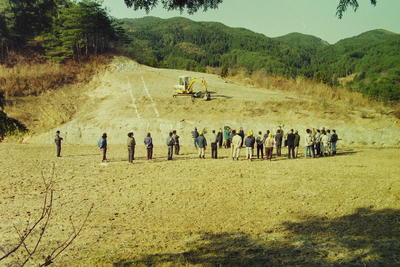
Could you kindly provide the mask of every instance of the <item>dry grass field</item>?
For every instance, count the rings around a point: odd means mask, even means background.
[[[43,201],[42,171],[45,178],[51,177],[53,165],[55,172],[54,209],[38,255],[42,255],[67,238],[72,229],[69,217],[78,226],[93,203],[94,208],[83,231],[71,246],[55,261],[54,266],[400,266],[400,149],[339,148],[339,155],[331,158],[287,160],[283,157],[271,161],[232,161],[228,156],[228,150],[221,150],[221,160],[197,159],[193,147],[183,146],[183,154],[170,161],[166,161],[166,149],[158,147],[155,152],[156,160],[149,162],[144,159],[144,148],[138,147],[137,160],[131,165],[126,162],[125,145],[110,145],[108,166],[100,166],[100,154],[96,146],[78,145],[66,145],[63,149],[63,158],[54,158],[55,148],[51,145],[18,144],[2,143],[0,147],[0,245],[3,250],[13,246],[18,238],[12,226],[22,229],[28,219],[37,217]]]

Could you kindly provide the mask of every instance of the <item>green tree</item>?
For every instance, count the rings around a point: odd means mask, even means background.
[[[88,0],[77,2],[71,2],[67,5],[59,9],[58,15],[55,19],[50,33],[46,37],[46,54],[49,58],[60,61],[73,57],[78,60],[83,56],[102,53],[110,48],[113,42],[118,41],[118,34],[122,34],[119,28],[114,27],[114,22],[109,16],[105,9],[97,2]]]
[[[196,12],[201,8],[205,11],[210,8],[213,9],[217,8],[219,4],[220,4],[224,1],[222,0],[168,0],[124,0],[125,4],[129,7],[133,7],[134,10],[143,9],[148,12],[155,7],[161,2],[164,8],[168,10],[174,10],[178,9],[182,12],[183,10],[187,10],[189,14]],[[339,0],[336,15],[341,19],[346,11],[348,7],[352,7],[355,12],[359,6],[358,0]],[[375,6],[378,0],[369,0],[371,4]]]
[[[133,10],[143,9],[148,12],[157,5],[161,2],[164,8],[168,10],[175,10],[177,9],[181,11],[186,10],[190,13],[193,13],[201,9],[205,11],[208,9],[214,9],[218,7],[218,5],[224,0],[178,0],[180,1],[172,0],[124,0],[126,5],[135,9]]]
[[[336,15],[341,19],[349,6],[350,7],[355,11],[359,8],[359,5],[358,0],[339,0],[339,3],[337,7]],[[377,0],[370,0],[371,4],[375,6],[377,2]]]

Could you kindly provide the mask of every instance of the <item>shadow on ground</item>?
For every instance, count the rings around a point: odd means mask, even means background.
[[[254,238],[248,234],[227,232],[219,233],[199,233],[199,238],[193,242],[187,243],[187,249],[180,253],[165,253],[145,255],[134,259],[124,259],[113,264],[117,267],[138,266],[190,266],[194,265],[201,266],[400,266],[400,210],[389,209],[377,210],[370,208],[359,208],[353,214],[331,219],[323,217],[309,217],[297,222],[284,222],[279,229],[266,230],[264,239]],[[283,234],[278,238],[272,233],[276,231]]]

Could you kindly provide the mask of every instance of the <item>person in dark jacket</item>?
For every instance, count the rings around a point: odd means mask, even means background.
[[[330,142],[331,146],[331,149],[332,155],[336,155],[337,151],[337,141],[340,140],[336,132],[336,130],[332,130],[331,141],[330,139],[331,143]]]
[[[147,160],[152,160],[153,156],[153,143],[152,138],[150,133],[147,133],[147,135],[144,140],[144,143],[146,147],[147,151]]]
[[[244,142],[246,149],[246,159],[250,160],[251,162],[253,153],[255,142],[255,138],[252,131],[250,131],[247,136]]]
[[[275,137],[275,140],[277,152],[277,156],[281,156],[282,143],[283,139],[283,134],[281,130],[282,129],[278,129]]]
[[[166,143],[168,147],[168,160],[172,160],[173,158],[173,148],[175,144],[174,143],[173,134],[174,133],[170,132]]]
[[[230,133],[228,141],[228,148],[229,148],[233,149],[232,144],[233,137],[236,135],[236,130],[232,129],[231,131],[230,129]]]
[[[300,134],[299,136],[297,129],[295,132],[294,146],[295,144],[295,158],[298,158],[298,151],[300,143]]]
[[[60,135],[60,131],[58,131],[60,130],[56,131],[55,141],[56,147],[56,155],[57,157],[61,157],[61,144],[63,140],[63,139]]]
[[[102,162],[106,162],[107,160],[107,155],[106,157],[107,151],[107,146],[108,148],[107,141],[107,135],[106,133],[102,133],[104,134],[102,135],[99,148],[102,150]]]
[[[180,150],[179,135],[177,135],[177,131],[175,129],[173,132],[173,136],[172,136],[174,140],[175,154],[175,155],[179,155]]]
[[[261,159],[263,159],[264,155],[264,136],[263,138],[262,133],[263,132],[259,131],[257,137],[256,136],[257,152],[257,158],[260,158],[260,154],[261,155]]]
[[[197,145],[196,140],[199,135],[199,134],[196,127],[195,127],[193,131],[192,132],[192,137],[194,141],[194,145],[197,150]]]
[[[131,163],[133,162],[134,158],[136,142],[134,136],[133,132],[129,132],[128,135],[127,145],[128,149],[128,162]]]
[[[222,129],[219,129],[218,133],[217,134],[217,142],[220,149],[222,148],[223,142],[223,134]]]
[[[289,159],[292,158],[294,159],[295,157],[295,141],[296,135],[295,137],[294,131],[295,130],[291,129],[288,134],[287,137],[288,156]]]
[[[244,131],[242,127],[240,127],[239,132],[239,136],[240,136],[242,140],[241,144],[241,148],[243,146],[244,138],[245,136]]]
[[[203,132],[200,132],[198,138],[197,136],[196,143],[198,148],[199,154],[199,158],[205,159],[205,150],[207,146],[207,142],[205,136],[204,138]]]

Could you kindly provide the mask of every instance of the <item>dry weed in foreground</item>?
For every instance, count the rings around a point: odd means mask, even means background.
[[[28,264],[33,264],[33,262],[40,262],[38,266],[40,267],[49,265],[67,249],[79,235],[83,229],[92,211],[94,205],[92,204],[80,225],[77,229],[71,215],[69,218],[71,225],[72,231],[68,238],[62,242],[58,243],[56,247],[52,248],[42,242],[49,225],[54,205],[53,206],[54,194],[54,187],[55,183],[54,179],[55,173],[55,169],[53,164],[52,175],[47,181],[43,172],[42,173],[42,177],[44,188],[44,197],[40,215],[38,218],[31,223],[29,219],[27,220],[25,228],[21,231],[17,226],[13,226],[18,236],[18,240],[16,244],[10,248],[0,247],[0,251],[4,253],[0,258],[0,261],[9,261],[10,265],[24,266]]]

